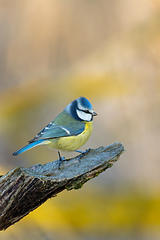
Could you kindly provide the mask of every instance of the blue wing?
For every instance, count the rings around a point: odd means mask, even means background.
[[[15,156],[28,150],[37,146],[45,143],[45,140],[50,139],[61,137],[63,137],[77,135],[83,132],[85,128],[85,124],[77,124],[73,126],[75,127],[71,126],[71,125],[66,128],[66,127],[59,126],[53,123],[51,123],[47,125],[42,131],[38,133],[34,139],[30,140],[28,145],[25,146],[13,153],[14,157]]]
[[[44,129],[37,134],[35,138],[29,141],[29,143],[31,143],[41,139],[46,140],[44,139],[49,139],[63,137],[72,136],[77,135],[83,132],[85,128],[85,123],[81,122],[79,122],[75,124],[70,124],[70,125],[66,127],[67,126],[60,126],[52,122],[53,123],[48,124]]]

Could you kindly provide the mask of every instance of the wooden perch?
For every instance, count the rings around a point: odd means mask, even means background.
[[[38,164],[28,168],[26,168],[19,166],[9,172],[5,175],[0,177],[0,231],[7,228],[15,223],[42,204],[48,199],[57,195],[57,194],[65,189],[69,190],[81,188],[85,182],[97,176],[108,168],[112,167],[113,163],[117,161],[120,156],[124,151],[124,146],[120,143],[115,143],[107,147],[99,147],[99,148],[90,150],[86,153],[78,156],[67,161],[62,162],[60,170],[59,169],[59,160],[42,165]],[[81,157],[79,162],[79,156]]]

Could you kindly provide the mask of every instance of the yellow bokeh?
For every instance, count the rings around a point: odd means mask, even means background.
[[[160,239],[160,189],[159,185],[160,179],[159,168],[160,110],[160,24],[159,17],[160,5],[159,1],[146,0],[138,1],[58,1],[54,0],[17,1],[12,2],[0,0],[0,28],[1,32],[0,53],[0,176],[18,165],[26,167],[39,163],[43,164],[58,159],[57,151],[39,147],[13,158],[12,153],[23,146],[51,121],[73,100],[80,96],[84,96],[89,99],[98,115],[94,120],[92,135],[82,149],[106,146],[114,142],[120,141],[124,144],[126,151],[114,166],[96,178],[86,183],[82,189],[69,192],[65,191],[47,202],[4,232],[0,232],[0,240],[21,239],[72,239],[77,240],[86,239],[150,239]],[[67,158],[74,156],[74,153],[63,153]]]

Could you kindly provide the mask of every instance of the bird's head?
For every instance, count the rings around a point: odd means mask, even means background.
[[[93,120],[93,117],[97,115],[98,114],[94,112],[91,104],[85,97],[79,97],[79,98],[70,103],[65,109],[67,113],[68,113],[75,119],[79,121],[85,121],[89,122]]]

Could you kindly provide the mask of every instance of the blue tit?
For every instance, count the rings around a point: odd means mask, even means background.
[[[83,145],[84,145],[91,135],[92,129],[93,116],[97,115],[93,110],[91,103],[84,97],[79,97],[79,98],[70,103],[58,116],[41,131],[31,140],[30,140],[28,145],[25,146],[13,153],[14,157],[15,156],[26,151],[39,145],[46,145],[57,150],[59,155],[60,160],[63,160],[61,156],[59,151],[74,151],[81,152],[77,150]]]

